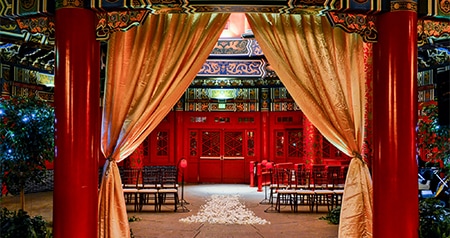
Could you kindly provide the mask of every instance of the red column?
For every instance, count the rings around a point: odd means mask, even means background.
[[[258,183],[257,187],[258,187],[257,191],[260,192],[264,191],[262,189],[263,178],[262,173],[262,165],[263,164],[259,163],[257,165],[257,171]]]
[[[184,148],[189,148],[189,141],[185,146],[184,142],[185,141],[184,130],[185,132],[184,123],[184,118],[182,112],[183,111],[175,111],[174,114],[175,121],[174,125],[175,131],[174,130],[175,145],[175,149],[174,153],[176,164],[182,158],[187,158],[185,154],[185,152]],[[189,160],[188,163],[190,162]]]
[[[416,152],[415,145],[415,130],[417,118],[417,16],[415,9],[411,10],[411,6],[417,6],[414,2],[404,2],[391,3],[391,12],[379,15],[377,19],[378,41],[374,46],[374,111],[373,115],[374,121],[374,152],[373,169],[374,203],[373,238],[407,237],[411,238],[418,237],[418,196]]]
[[[94,12],[90,10],[68,6],[56,10],[55,24],[56,54],[55,89],[56,136],[55,144],[56,148],[54,173],[53,218],[53,234],[55,238],[62,238],[97,237],[98,175],[99,143],[100,135],[99,125],[100,69],[99,43],[95,38],[95,26],[96,16]]]
[[[273,158],[270,158],[269,151],[270,144],[269,131],[269,112],[267,111],[262,111],[261,114],[261,148],[262,146],[261,151],[260,162],[265,159],[268,160],[273,161]]]
[[[306,116],[303,116],[303,123],[304,139],[304,143],[305,161],[307,165],[307,167],[309,167],[313,164],[322,164],[324,163],[321,155],[321,147],[322,149],[321,140],[321,135],[317,128],[310,122]]]
[[[124,160],[126,167],[136,169],[142,169],[144,166],[144,161],[143,163],[144,157],[144,145],[141,143],[125,161]]]

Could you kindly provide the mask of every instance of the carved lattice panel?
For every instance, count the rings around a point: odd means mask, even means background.
[[[221,156],[220,151],[220,144],[221,146],[220,139],[220,132],[216,131],[205,131],[203,132],[202,133],[202,152],[201,156],[213,157],[217,157]]]
[[[275,147],[276,152],[276,156],[284,156],[284,133],[283,131],[279,131],[277,132],[276,133],[275,139],[276,141],[276,149]]]
[[[157,134],[157,155],[160,156],[167,156],[168,154],[169,137],[167,131],[159,131]]]
[[[288,142],[289,140],[288,147],[288,156],[290,157],[294,157],[298,158],[303,157],[304,152],[303,147],[303,131],[300,129],[296,129],[294,130],[289,130],[288,133]]]
[[[225,132],[224,135],[224,156],[242,156],[243,154],[243,133],[241,132]]]
[[[255,141],[254,134],[256,134],[252,131],[248,131],[247,134],[247,156],[255,156]]]
[[[198,143],[197,132],[195,131],[191,131],[189,135],[189,145],[190,155],[193,156],[197,156],[198,153],[197,148]]]

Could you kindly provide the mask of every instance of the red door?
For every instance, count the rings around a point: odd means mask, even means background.
[[[211,129],[209,130],[202,130],[200,134],[200,143],[199,180],[204,183],[243,183],[245,180],[245,159],[244,142],[245,130],[223,130],[225,129],[217,130]]]

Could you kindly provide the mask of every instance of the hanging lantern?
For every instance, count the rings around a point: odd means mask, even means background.
[[[184,169],[185,168],[187,167],[187,160],[186,159],[182,159],[180,162],[180,167]]]

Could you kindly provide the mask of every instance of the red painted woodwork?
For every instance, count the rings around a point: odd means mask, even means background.
[[[271,112],[269,118],[269,126],[270,130],[269,135],[269,142],[266,146],[268,147],[270,155],[268,159],[273,162],[278,163],[290,162],[295,163],[305,163],[304,153],[304,138],[305,132],[303,129],[303,113],[300,111],[292,111],[288,112]],[[294,142],[296,146],[292,146]],[[297,137],[298,141],[294,138]],[[303,149],[299,149],[301,146]]]
[[[176,155],[177,150],[174,150],[176,138],[174,134],[179,132],[174,128],[178,128],[177,120],[175,120],[175,112],[170,112],[150,135],[148,138],[149,142],[148,146],[149,159],[147,159],[145,165],[174,165],[178,163],[179,159]]]
[[[97,237],[98,183],[99,135],[100,61],[100,46],[95,37],[96,16],[94,11],[78,8],[64,8],[56,10],[55,26],[56,43],[55,102],[56,125],[54,174],[53,237],[60,238]]]
[[[142,143],[141,145],[137,147],[133,153],[125,160],[123,162],[123,166],[127,168],[139,169],[143,168],[144,164],[144,146]]]
[[[249,147],[245,145],[245,130],[237,130],[229,129],[225,130],[205,129],[200,130],[200,145],[199,177],[201,182],[224,183],[243,183],[247,180],[245,177],[245,156],[247,151],[243,151]]]
[[[259,161],[260,155],[260,135],[259,137],[260,120],[259,113],[213,112],[201,113],[184,112],[184,138],[183,148],[176,148],[183,150],[189,165],[186,178],[188,182],[217,183],[249,183],[250,179],[250,172],[248,168],[250,161]]]
[[[314,164],[321,164],[323,163],[322,158],[322,137],[320,133],[316,127],[304,116],[303,119],[303,126],[305,146],[304,147],[304,158],[307,165]]]
[[[269,141],[269,112],[265,111],[263,112],[261,112],[261,140],[262,142]],[[261,152],[262,150],[261,157],[262,159],[266,159],[266,160],[270,158],[269,151],[269,146],[261,146]]]
[[[250,170],[250,187],[254,187],[255,185],[255,180],[256,168],[255,163],[257,162],[253,161],[250,161],[249,172]]]
[[[281,112],[224,112],[189,112],[175,111],[170,113],[150,135],[143,144],[144,152],[144,165],[173,165],[178,163],[181,158],[185,158],[188,164],[185,173],[185,181],[191,183],[250,183],[250,171],[248,167],[251,161],[260,162],[264,160],[279,163],[306,163],[306,154],[311,152],[313,161],[322,161],[322,136],[311,124],[307,127],[311,129],[304,132],[303,113],[299,111]],[[334,146],[328,145],[328,155],[324,160],[326,164],[335,164],[339,165],[348,164],[348,157],[335,155],[337,150]],[[314,139],[310,143],[305,142],[307,135]],[[310,131],[314,132],[309,136]]]
[[[406,237],[418,237],[418,199],[417,170],[415,142],[415,132],[417,117],[417,35],[417,14],[411,11],[396,11],[377,16],[378,43],[374,44],[374,85],[373,96],[374,141],[373,179],[374,191],[374,209],[373,234],[375,238]]]
[[[257,166],[257,174],[258,180],[257,182],[258,186],[257,184],[258,189],[257,190],[258,192],[262,192],[263,191],[262,188],[263,183],[262,168],[262,163],[258,163]]]
[[[174,130],[175,143],[174,150],[175,160],[178,161],[183,158],[187,158],[184,150],[181,149],[184,142],[186,140],[183,136],[184,122],[184,118],[182,115],[183,112],[179,111],[175,111],[174,114],[175,114],[174,118],[175,122],[175,132]]]

